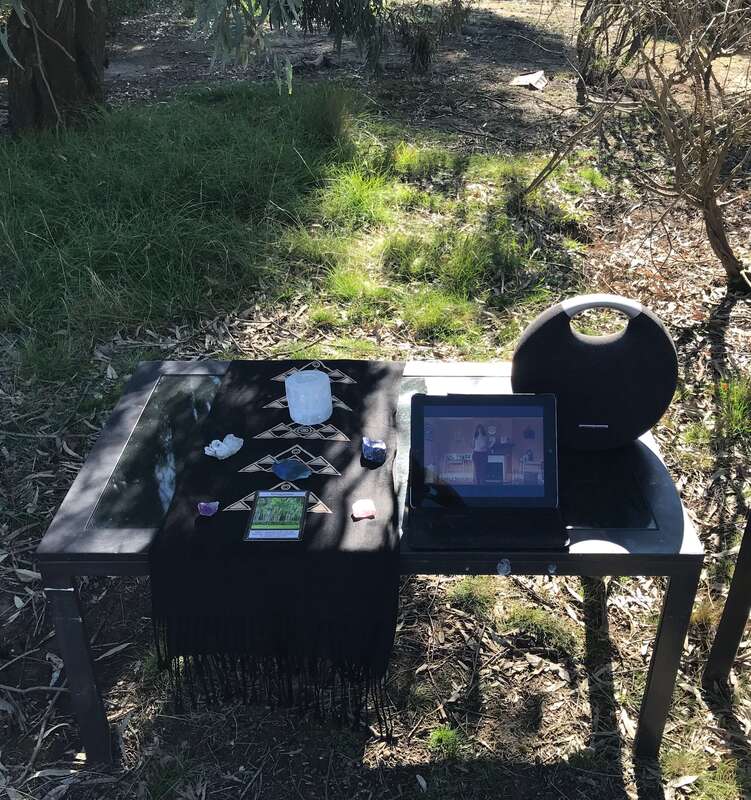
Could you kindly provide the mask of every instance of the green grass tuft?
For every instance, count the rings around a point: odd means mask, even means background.
[[[378,346],[375,342],[365,339],[360,339],[352,337],[343,337],[327,343],[322,347],[322,353],[324,357],[331,358],[372,359],[377,358],[380,354]]]
[[[666,781],[687,777],[696,777],[690,785],[693,800],[735,800],[749,790],[748,777],[733,758],[726,758],[711,769],[705,753],[682,749],[671,749],[661,757],[661,764]]]
[[[419,337],[437,340],[449,340],[461,334],[471,331],[474,321],[474,307],[469,303],[437,289],[429,288],[422,288],[404,298],[402,310],[404,320],[412,331]]]
[[[580,638],[578,630],[567,620],[556,616],[544,609],[519,604],[511,607],[508,611],[505,621],[506,626],[516,630],[526,638],[532,640],[533,644],[541,648],[571,655],[576,654],[579,650]]]
[[[397,232],[388,236],[384,242],[381,253],[382,262],[387,273],[403,280],[424,280],[428,273],[428,265],[432,249],[429,243],[420,235]]]
[[[496,602],[497,590],[497,584],[492,576],[467,576],[450,586],[447,592],[447,598],[452,605],[471,614],[483,615],[491,611]]]
[[[326,283],[329,293],[339,300],[352,301],[366,298],[372,296],[376,290],[374,283],[368,274],[363,270],[352,266],[338,265],[328,273]]]
[[[319,267],[327,269],[333,269],[345,259],[349,251],[349,242],[346,236],[336,235],[331,233],[318,231],[313,233],[302,227],[295,227],[284,233],[280,242],[281,248],[287,260],[305,267]]]
[[[692,446],[706,446],[710,444],[712,439],[712,431],[708,429],[706,425],[702,423],[696,422],[687,425],[681,432],[681,437],[686,444]]]
[[[511,189],[519,189],[528,184],[545,164],[545,158],[529,156],[501,156],[477,154],[470,157],[469,162],[465,176],[467,180],[475,182],[491,182],[498,185],[504,185]]]
[[[499,219],[493,231],[471,230],[457,233],[451,229],[443,229],[427,235],[393,233],[384,243],[382,258],[386,271],[400,279],[436,283],[447,293],[463,299],[483,298],[504,278],[526,266],[528,249],[505,219]]]
[[[726,437],[744,440],[751,439],[751,378],[744,375],[735,375],[718,384],[717,389],[721,431]]]
[[[340,314],[336,309],[329,306],[315,306],[309,310],[309,321],[315,326],[321,328],[335,328],[343,323]]]
[[[579,169],[578,174],[582,180],[595,189],[603,191],[609,188],[609,182],[595,166],[587,166]]]
[[[393,218],[389,206],[389,200],[393,190],[382,175],[365,175],[357,167],[349,167],[341,170],[329,179],[328,184],[322,192],[320,200],[321,212],[325,221],[350,229],[369,227],[389,222]]]
[[[439,280],[446,290],[467,299],[481,296],[499,283],[501,276],[507,276],[525,265],[526,250],[510,226],[504,221],[500,221],[492,233],[471,232],[459,235],[452,244],[446,258],[439,266]]]
[[[430,177],[440,172],[454,171],[457,164],[457,158],[450,151],[440,148],[421,148],[402,142],[397,145],[394,151],[393,161],[394,171],[399,175],[413,179]]]
[[[435,755],[446,760],[454,760],[459,754],[462,742],[461,732],[447,725],[441,725],[431,731],[428,741],[428,749]]]

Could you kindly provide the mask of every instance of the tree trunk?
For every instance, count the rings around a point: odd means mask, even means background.
[[[750,288],[742,276],[743,266],[742,262],[737,258],[727,237],[723,212],[714,196],[705,198],[702,209],[705,225],[709,241],[713,251],[723,265],[727,276],[728,284],[735,288],[744,288],[747,292]]]
[[[23,0],[27,10],[26,27],[14,12],[8,22],[10,48],[23,69],[11,63],[9,74],[9,113],[11,126],[15,132],[59,126],[73,120],[84,111],[102,102],[105,31],[105,0],[90,0],[90,9],[87,0]]]

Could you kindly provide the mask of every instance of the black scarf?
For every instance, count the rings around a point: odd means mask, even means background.
[[[224,378],[205,423],[200,426],[164,524],[150,550],[152,608],[159,666],[169,668],[180,704],[186,695],[193,706],[199,694],[209,702],[239,697],[245,701],[311,706],[320,713],[359,719],[370,701],[382,723],[383,683],[395,632],[398,596],[398,540],[392,470],[396,446],[395,415],[402,363],[342,361],[314,362],[270,362],[234,361]],[[301,542],[243,542],[257,490],[285,490],[298,488],[312,492]],[[292,424],[286,407],[284,374],[304,367],[329,371],[334,399],[333,417],[322,425],[308,427]],[[270,470],[274,461],[297,456],[313,469],[311,477],[291,483],[281,480]],[[246,441],[238,453],[223,461],[204,455],[203,446],[232,432]],[[384,465],[371,469],[361,463],[362,436],[387,440],[388,458]],[[377,519],[353,521],[350,514],[353,501],[370,497],[377,507]],[[197,502],[219,500],[219,511],[214,517],[199,517]]]

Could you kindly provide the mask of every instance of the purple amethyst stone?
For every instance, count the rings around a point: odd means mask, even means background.
[[[211,501],[209,502],[199,502],[197,505],[199,514],[204,517],[210,517],[216,514],[219,508],[219,501]]]

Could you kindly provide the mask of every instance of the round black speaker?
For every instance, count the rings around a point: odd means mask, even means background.
[[[663,324],[653,313],[638,302],[614,295],[594,294],[578,296],[555,305],[536,318],[523,333],[514,353],[511,383],[515,393],[553,393],[557,398],[559,444],[565,447],[587,450],[615,448],[633,441],[655,424],[669,406],[677,384],[678,367],[675,346]],[[628,316],[628,323],[622,331],[611,335],[593,336],[582,334],[572,328],[570,319],[580,312],[595,308],[613,308]]]

